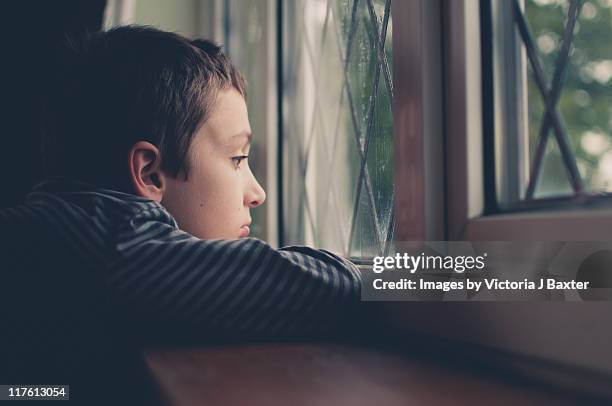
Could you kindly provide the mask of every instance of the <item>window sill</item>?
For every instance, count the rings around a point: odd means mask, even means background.
[[[355,405],[369,404],[394,405],[417,404],[492,404],[503,398],[508,404],[573,404],[568,396],[531,386],[522,386],[515,381],[490,374],[476,374],[464,367],[457,369],[443,363],[402,356],[390,352],[336,344],[261,344],[253,345],[187,349],[159,349],[146,351],[146,363],[172,406],[200,404],[229,406],[246,404],[253,405]]]
[[[484,216],[468,220],[466,225],[464,237],[465,240],[480,241],[516,240],[521,241],[529,240],[534,241],[607,241],[612,239],[612,211],[608,208],[593,208],[591,209],[554,210],[503,214]]]

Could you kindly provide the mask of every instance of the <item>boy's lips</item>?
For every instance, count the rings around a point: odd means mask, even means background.
[[[248,237],[250,233],[250,224],[251,224],[250,222],[241,226],[241,232],[239,236],[241,238]]]

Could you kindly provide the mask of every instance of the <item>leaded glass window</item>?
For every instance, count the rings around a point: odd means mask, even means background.
[[[496,152],[498,181],[496,192],[501,209],[527,208],[564,202],[577,203],[600,201],[612,191],[612,46],[612,0],[497,0],[492,3],[494,35],[516,38],[495,45],[506,46],[506,54],[512,54],[507,47],[514,42],[516,50],[509,65],[514,72],[505,71],[502,78],[496,80],[497,91],[514,92],[507,87],[505,91],[499,81],[505,80],[517,89],[513,102],[508,103],[509,120],[514,120],[518,123],[505,133],[503,139],[497,138]],[[511,19],[510,31],[504,32],[502,18]],[[498,51],[496,64],[504,63]],[[498,67],[496,74],[504,70]]]
[[[282,2],[283,14],[283,65],[282,81],[283,103],[283,185],[285,197],[284,212],[284,243],[306,243],[351,256],[369,256],[385,251],[388,241],[392,240],[394,217],[393,199],[394,183],[392,104],[393,97],[392,66],[392,25],[390,0],[287,0]]]

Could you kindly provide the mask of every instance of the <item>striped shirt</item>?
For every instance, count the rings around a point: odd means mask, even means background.
[[[201,240],[179,229],[173,217],[158,202],[117,191],[101,189],[81,182],[61,180],[52,180],[36,186],[21,206],[0,211],[0,225],[3,235],[3,263],[11,263],[13,267],[39,268],[36,272],[46,275],[55,273],[67,266],[74,268],[65,278],[74,288],[69,295],[79,290],[83,296],[88,286],[99,284],[105,287],[98,299],[125,319],[128,327],[150,335],[191,332],[200,335],[237,339],[248,337],[270,337],[277,338],[315,334],[341,326],[344,318],[360,300],[361,277],[358,269],[349,261],[328,251],[301,246],[291,246],[275,249],[264,241],[253,238],[234,240]],[[87,273],[85,286],[78,286],[69,278],[82,278]]]

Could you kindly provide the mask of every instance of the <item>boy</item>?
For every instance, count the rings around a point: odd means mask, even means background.
[[[342,320],[360,299],[360,274],[354,264],[327,251],[295,246],[276,250],[261,240],[249,238],[250,210],[262,204],[267,196],[249,169],[248,157],[251,134],[245,102],[244,79],[215,44],[207,41],[191,41],[177,35],[146,27],[123,27],[93,35],[73,47],[77,50],[65,60],[59,85],[50,97],[45,156],[51,179],[37,186],[21,206],[0,212],[0,224],[3,236],[1,259],[3,265],[2,306],[9,334],[4,345],[12,367],[40,371],[42,381],[51,381],[48,374],[62,372],[69,380],[91,354],[82,344],[94,340],[108,349],[97,361],[103,360],[114,347],[106,342],[135,338],[136,344],[184,341],[191,339],[225,339],[305,337],[342,329]],[[68,353],[76,365],[63,365]]]

